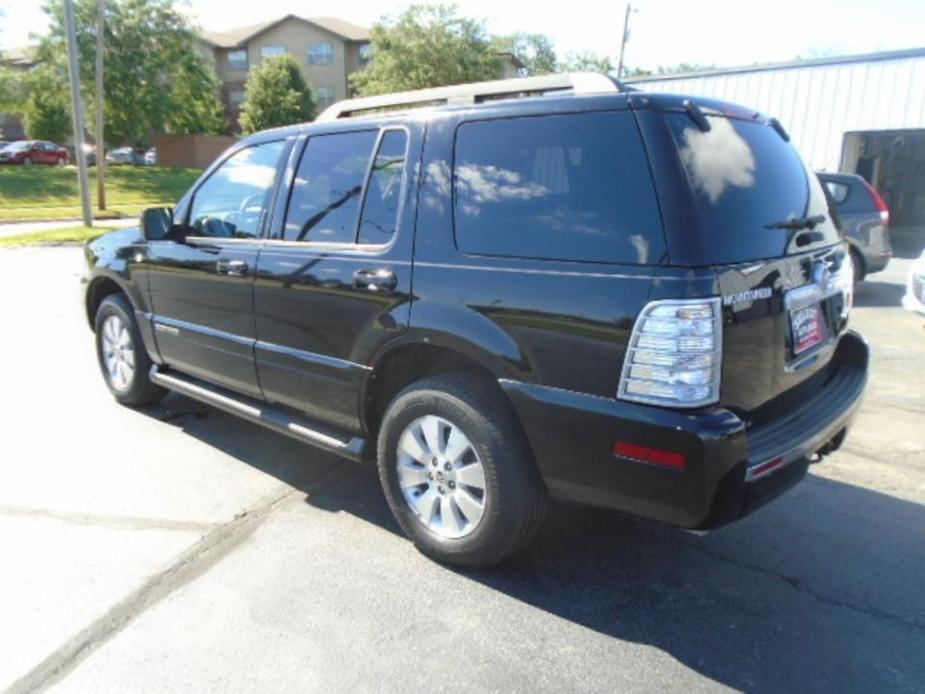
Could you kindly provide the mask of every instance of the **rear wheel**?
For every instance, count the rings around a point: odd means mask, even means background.
[[[67,161],[63,158],[58,158],[56,162],[57,166],[61,167],[65,166],[66,162]]]
[[[513,412],[497,392],[465,375],[449,375],[423,380],[408,387],[391,402],[383,418],[378,441],[378,465],[381,482],[391,510],[402,529],[422,552],[442,562],[471,567],[493,565],[513,553],[532,537],[545,515],[546,493]]]
[[[850,252],[852,261],[854,284],[857,285],[861,283],[865,278],[864,263],[862,256],[858,251],[852,248]]]
[[[123,295],[116,294],[105,297],[96,314],[95,325],[97,354],[101,371],[108,387],[118,402],[131,406],[150,404],[160,399],[166,391],[149,380],[149,373],[152,363],[144,347],[131,305]]]
[[[26,166],[31,166],[33,162],[31,158],[32,157],[25,157],[23,160],[23,165]]]

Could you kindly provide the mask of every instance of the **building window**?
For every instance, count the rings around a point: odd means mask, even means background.
[[[284,55],[286,51],[285,47],[281,46],[261,46],[261,57],[265,59],[267,58],[279,56]]]
[[[248,68],[248,56],[246,50],[234,50],[227,53],[229,69],[246,71]]]
[[[240,109],[246,97],[245,91],[241,90],[233,90],[229,92],[229,101],[232,108],[236,110]]]
[[[309,64],[329,64],[333,63],[333,45],[330,43],[315,43],[310,45],[308,53],[308,60]]]
[[[318,107],[321,109],[325,108],[333,103],[336,99],[334,86],[319,86],[314,88],[314,94]]]
[[[359,56],[359,65],[363,66],[367,65],[370,61],[372,57],[372,48],[371,44],[367,43],[361,45],[358,50]]]

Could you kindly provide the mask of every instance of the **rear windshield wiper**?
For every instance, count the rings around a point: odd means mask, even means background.
[[[768,229],[778,229],[797,230],[806,229],[813,230],[817,225],[826,221],[826,217],[822,214],[805,217],[796,217],[771,223],[764,227]]]

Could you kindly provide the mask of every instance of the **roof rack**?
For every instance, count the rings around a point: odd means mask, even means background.
[[[402,92],[343,100],[330,105],[316,118],[316,122],[330,121],[373,112],[455,104],[473,104],[490,100],[569,90],[576,94],[616,93],[631,90],[605,74],[586,72],[577,72],[490,81]]]

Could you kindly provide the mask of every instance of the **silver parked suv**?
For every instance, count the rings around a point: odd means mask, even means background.
[[[860,282],[869,274],[881,271],[886,268],[892,254],[889,236],[889,209],[882,197],[865,179],[858,175],[842,173],[817,173],[818,177],[831,195],[846,239],[849,243],[854,264],[855,282]]]

